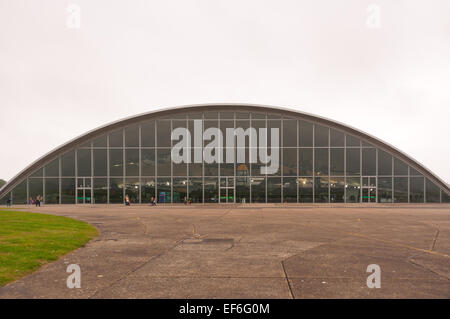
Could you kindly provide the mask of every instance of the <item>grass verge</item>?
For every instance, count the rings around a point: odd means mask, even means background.
[[[36,270],[46,263],[57,260],[61,256],[84,245],[91,239],[98,235],[97,229],[87,223],[69,218],[51,215],[5,210],[0,210],[0,287],[4,285]]]

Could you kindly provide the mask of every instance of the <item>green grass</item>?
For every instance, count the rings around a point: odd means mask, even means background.
[[[4,210],[0,210],[0,287],[38,269],[44,264],[55,260],[71,251],[84,245],[91,239],[99,234],[96,228],[84,222],[64,217],[50,215]]]

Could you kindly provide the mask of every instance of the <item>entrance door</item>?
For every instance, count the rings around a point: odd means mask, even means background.
[[[234,177],[222,177],[220,178],[219,189],[219,202],[222,203],[235,203],[235,188]]]
[[[362,179],[362,199],[361,199],[363,203],[373,203],[377,202],[377,180],[375,176],[363,176]]]
[[[76,192],[77,196],[77,200],[76,203],[79,204],[88,204],[92,203],[92,190],[91,177],[78,177],[77,182],[77,188]]]

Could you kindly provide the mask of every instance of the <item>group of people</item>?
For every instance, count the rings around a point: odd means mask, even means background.
[[[131,206],[131,202],[129,197],[127,194],[125,197],[125,205],[127,206]],[[156,206],[156,201],[155,197],[151,197],[151,198],[150,202],[151,206]]]
[[[35,199],[34,199],[31,197],[30,196],[29,203],[31,205],[35,205],[36,207],[40,207],[42,202],[43,202],[43,199],[41,195],[37,195]]]

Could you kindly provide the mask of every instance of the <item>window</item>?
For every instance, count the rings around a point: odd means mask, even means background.
[[[397,176],[402,176],[400,175],[407,176],[408,174],[408,165],[406,164],[402,161],[400,159],[394,158],[394,175]]]
[[[123,150],[121,149],[110,149],[109,154],[110,152],[110,176],[122,176],[124,175],[123,168]]]
[[[252,194],[251,201],[254,203],[264,203],[266,202],[265,193],[265,184],[266,182],[264,177],[252,177],[251,180],[251,186]]]
[[[363,148],[362,151],[362,175],[365,176],[372,176],[376,175],[376,149],[374,148]]]
[[[59,158],[58,158],[54,160],[45,167],[45,176],[48,177],[58,177],[59,175]]]
[[[361,194],[360,193],[361,184],[360,183],[360,178],[350,177],[351,178],[346,178],[346,202],[349,203],[359,203]]]
[[[171,147],[171,122],[167,120],[160,120],[156,122],[157,126],[157,146],[160,147]]]
[[[137,125],[133,125],[135,126],[127,127],[125,130],[125,147],[139,147],[139,126]]]
[[[62,172],[62,176],[73,177],[75,176],[75,153],[74,151],[70,151],[62,156],[61,160]]]
[[[137,149],[127,149],[126,151],[125,149],[126,161],[126,176],[139,176],[139,150]]]
[[[428,179],[426,179],[426,202],[429,203],[436,203],[440,202],[440,189],[433,183]]]
[[[155,123],[156,122],[153,121],[142,124],[141,129],[141,139],[142,147],[155,147]]]
[[[314,143],[316,147],[328,147],[329,145],[329,129],[330,128],[319,125],[316,124],[314,128]]]
[[[94,160],[94,176],[107,176],[107,150],[105,149],[95,149],[93,150]]]
[[[392,201],[392,177],[379,177],[378,180],[378,201],[381,203],[391,203]]]
[[[335,176],[343,176],[344,174],[344,149],[342,148],[331,148],[330,151],[330,175]]]
[[[78,176],[91,176],[91,150],[89,149],[78,149],[77,152],[77,165],[78,169],[77,172]]]
[[[190,178],[189,181],[189,197],[192,203],[203,203],[203,183],[202,178]]]
[[[408,201],[408,178],[406,177],[395,177],[394,180],[394,202],[397,203],[407,203]]]
[[[141,153],[142,176],[155,176],[155,150],[153,149],[143,149],[142,148]]]
[[[312,176],[313,174],[313,157],[312,148],[300,148],[299,151],[299,175],[302,176]]]
[[[283,175],[286,176],[297,176],[297,149],[295,148],[286,148],[288,149],[283,149]]]
[[[330,146],[333,147],[344,147],[345,141],[345,136],[342,132],[332,129],[330,131]]]
[[[313,179],[311,178],[306,178],[300,177],[302,178],[298,178],[298,192],[299,202],[306,202],[310,203],[313,202]]]
[[[283,178],[283,202],[290,203],[296,203],[297,201],[297,178],[295,177],[287,177]]]
[[[315,180],[315,184],[314,201],[319,203],[322,202],[328,202],[329,188],[329,181],[328,177],[316,177]]]
[[[424,201],[424,178],[422,177],[410,177],[410,202],[413,203],[423,203]]]
[[[330,180],[330,202],[335,203],[343,203],[345,200],[344,196],[345,192],[345,182],[343,177],[331,177]]]
[[[346,150],[346,165],[347,175],[360,175],[360,149],[358,148],[349,148],[347,149]]]
[[[283,147],[297,147],[297,121],[295,120],[284,120],[283,123]]]
[[[186,198],[187,201],[187,194],[188,182],[187,178],[174,178],[173,181],[173,202],[176,203],[183,203]]]
[[[157,175],[160,176],[171,176],[171,150],[169,149],[157,149]]]
[[[270,203],[281,203],[281,178],[275,177],[268,177],[267,180],[267,202]]]
[[[298,127],[299,133],[299,137],[298,135],[299,142],[299,146],[302,147],[312,147],[313,145],[313,124],[308,122],[302,121],[298,121],[299,129]]]
[[[109,146],[112,147],[119,147],[119,148],[123,147],[123,132],[122,130],[118,130],[109,134]]]
[[[110,203],[124,203],[124,193],[123,195],[124,187],[124,183],[123,179],[119,178],[111,178],[110,181]]]
[[[391,176],[392,174],[392,156],[385,152],[381,150],[378,150],[378,175],[382,176],[384,175]]]
[[[45,198],[44,202],[47,204],[59,204],[59,179],[57,178],[46,178],[45,181]]]
[[[315,164],[315,174],[318,175],[328,175],[328,148],[323,149],[321,148],[316,148],[315,151],[315,156],[314,160]]]
[[[150,203],[153,197],[156,201],[155,192],[156,182],[154,178],[143,178],[141,181],[141,202],[144,203]]]
[[[105,178],[94,178],[93,181],[93,192],[94,204],[107,204],[108,194],[107,179]]]

